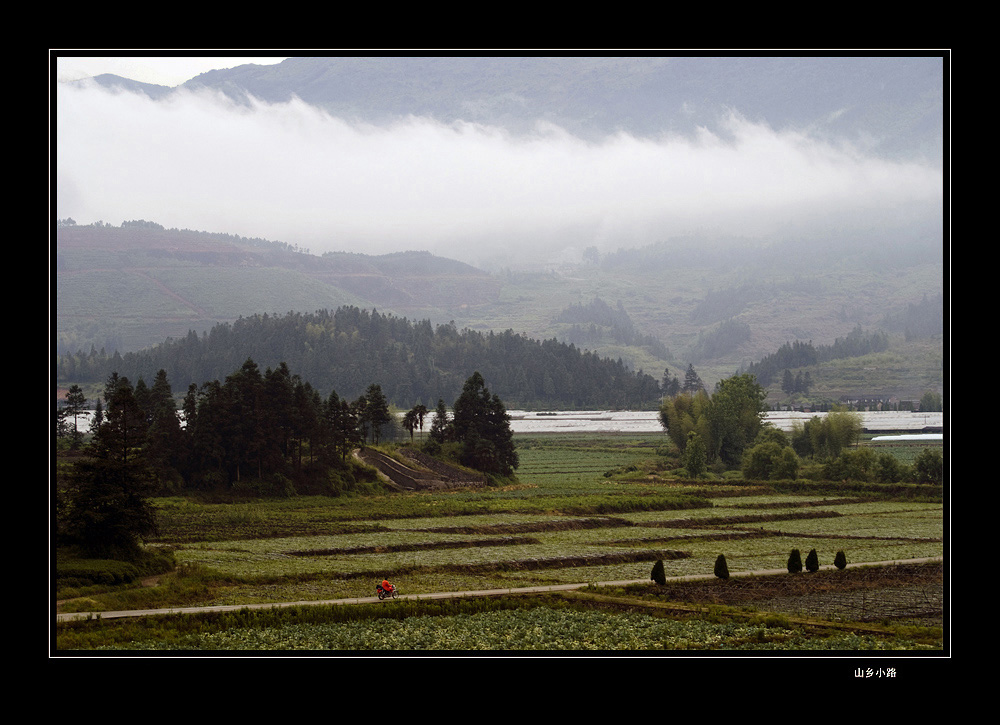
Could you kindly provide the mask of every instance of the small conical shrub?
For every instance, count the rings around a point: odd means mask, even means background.
[[[716,577],[725,580],[729,578],[729,572],[726,560],[724,555],[720,554],[715,562],[714,573]]]
[[[805,562],[805,567],[807,571],[812,572],[818,571],[819,567],[818,555],[815,549],[812,549],[807,556]]]
[[[793,549],[789,557],[787,564],[788,573],[798,573],[802,571],[802,562],[800,553],[798,549]]]
[[[846,567],[847,563],[845,553],[841,550],[837,552],[834,560],[834,564],[838,569],[842,570]]]
[[[665,585],[666,581],[664,565],[662,560],[657,560],[651,572],[651,580],[661,585]]]

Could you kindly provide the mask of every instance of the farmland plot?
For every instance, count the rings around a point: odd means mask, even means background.
[[[890,503],[829,503],[807,497],[758,497],[730,498],[719,499],[712,508],[616,514],[612,516],[516,515],[482,515],[382,520],[378,532],[189,544],[178,549],[178,560],[188,564],[199,564],[235,577],[320,576],[342,583],[341,590],[358,591],[359,579],[367,586],[386,575],[403,581],[408,593],[435,591],[440,572],[469,575],[475,587],[648,578],[653,561],[664,559],[668,576],[710,574],[717,556],[725,553],[731,572],[784,568],[790,549],[817,550],[823,565],[831,564],[837,551],[845,550],[851,562],[893,560],[942,554],[942,507],[938,504]]]
[[[694,620],[680,621],[647,615],[559,609],[539,606],[451,616],[422,616],[342,622],[326,625],[312,624],[220,631],[188,637],[165,645],[151,645],[149,649],[213,650],[310,650],[408,652],[491,651],[690,651],[828,650],[931,649],[916,642],[894,641],[847,632],[816,639],[794,630],[763,623],[710,622]]]
[[[705,601],[749,605],[763,612],[796,612],[841,619],[878,617],[876,602],[885,602],[889,616],[926,616],[942,609],[940,581],[875,583],[843,592],[843,576],[828,592],[821,576],[840,572],[717,580],[712,576],[716,557],[724,553],[731,573],[784,569],[791,549],[816,550],[824,567],[843,549],[850,564],[943,555],[943,505],[908,501],[860,501],[847,491],[844,496],[777,493],[756,487],[719,482],[687,484],[644,475],[641,468],[656,460],[656,439],[553,437],[519,449],[518,484],[497,488],[328,500],[302,499],[217,507],[178,501],[162,502],[169,526],[160,545],[171,547],[182,569],[208,572],[224,584],[206,588],[203,600],[184,604],[225,605],[372,597],[375,582],[389,576],[405,594],[498,589],[535,585],[637,580],[640,584],[625,595],[634,599],[698,601],[696,585],[710,592]],[[904,649],[941,646],[846,632],[814,637],[795,627],[693,620],[677,622],[657,616],[550,606],[553,602],[470,605],[491,610],[459,615],[440,611],[429,617],[415,603],[402,600],[379,604],[356,622],[309,626],[294,624],[246,628],[220,625],[218,633],[173,645],[183,649],[407,649],[411,650],[654,649]],[[658,587],[650,583],[651,568],[662,559],[667,577],[694,575],[707,579]],[[746,581],[758,588],[748,594]]]

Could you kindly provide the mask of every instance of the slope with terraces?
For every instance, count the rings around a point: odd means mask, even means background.
[[[398,487],[405,490],[429,490],[445,488],[471,487],[485,485],[485,476],[450,465],[414,449],[406,448],[399,448],[400,459],[370,448],[363,448],[356,451],[355,455],[366,463],[376,468],[382,476]],[[405,463],[400,458],[406,459]]]

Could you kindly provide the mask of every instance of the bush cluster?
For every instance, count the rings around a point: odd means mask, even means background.
[[[787,568],[789,573],[800,573],[803,569],[803,564],[799,549],[793,549],[788,557]],[[804,567],[807,571],[812,572],[818,571],[820,567],[818,554],[815,548],[810,550],[806,557]],[[846,566],[846,557],[843,551],[841,550],[837,552],[834,560],[834,564],[837,568],[843,570]]]
[[[56,566],[56,590],[72,587],[77,588],[91,586],[118,586],[132,583],[144,577],[169,571],[173,568],[175,562],[171,553],[145,553],[134,561],[124,561],[105,559],[85,559],[73,557],[69,551],[65,556],[58,556]]]
[[[941,483],[943,479],[943,458],[940,450],[933,448],[925,448],[917,456],[912,466],[907,465],[888,452],[879,453],[870,448],[861,447],[841,453],[822,467],[822,475],[826,480],[880,483],[911,482],[920,483]]]

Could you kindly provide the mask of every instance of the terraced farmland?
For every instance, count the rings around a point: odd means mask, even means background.
[[[700,587],[722,587],[708,601],[722,602],[745,586],[711,579],[715,560],[723,553],[732,574],[784,568],[791,550],[817,551],[821,565],[828,567],[842,550],[850,563],[939,557],[944,553],[944,510],[942,502],[922,489],[909,496],[859,496],[856,491],[833,492],[829,486],[797,485],[794,491],[736,481],[674,481],[655,472],[660,437],[554,436],[520,440],[518,482],[507,486],[421,491],[338,499],[318,497],[212,505],[169,499],[159,501],[162,535],[157,545],[172,548],[182,573],[208,583],[184,606],[300,602],[372,597],[376,581],[388,576],[407,595],[594,582],[639,580],[647,583],[622,595],[631,600],[698,601],[696,590],[659,589],[649,581],[653,563],[662,559],[668,577],[697,576],[710,579]],[[786,575],[770,589],[737,600],[766,611],[833,617],[921,618],[942,607],[941,567],[935,573],[910,574],[921,581],[916,591],[905,581],[867,582],[841,592],[787,590],[794,575]],[[558,645],[516,639],[508,642],[455,635],[470,649],[492,640],[494,649]],[[410,627],[424,610],[393,602]],[[637,646],[631,637],[610,644],[602,635],[593,640],[608,648]],[[94,597],[81,607],[115,609],[114,601]],[[415,631],[413,640],[444,648],[448,643]],[[846,587],[846,572],[829,571],[822,576],[845,574],[827,586]],[[573,649],[592,645],[569,638],[558,646]],[[803,574],[794,581],[818,584],[821,575]],[[787,638],[808,650],[808,636]],[[346,640],[333,639],[331,647],[350,647]],[[160,605],[172,605],[168,595],[161,593]],[[880,648],[876,641],[858,647]],[[897,595],[879,597],[880,589]]]

